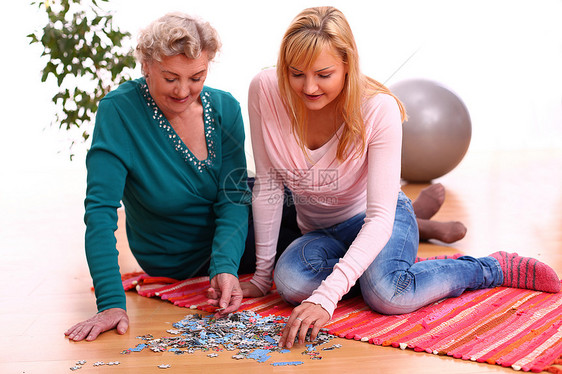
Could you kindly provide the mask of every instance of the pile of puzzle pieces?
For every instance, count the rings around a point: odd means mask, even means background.
[[[221,352],[232,352],[232,359],[250,359],[260,363],[264,363],[272,358],[272,353],[287,353],[291,351],[278,346],[282,331],[288,318],[274,315],[264,317],[251,311],[241,311],[224,318],[216,319],[210,315],[205,317],[198,314],[190,314],[180,321],[173,324],[173,329],[167,330],[170,336],[156,338],[150,334],[136,337],[144,341],[133,347],[122,351],[121,354],[130,354],[134,352],[140,352],[146,349],[155,352],[170,352],[177,355],[192,354],[197,351],[208,352],[207,356],[211,358],[218,357]],[[310,342],[309,332],[306,339],[309,343],[302,354],[316,360],[322,359],[321,352],[316,348],[332,340],[336,336],[328,334],[326,329],[322,329],[314,342]],[[304,361],[279,361],[270,364],[274,366],[302,365]],[[87,361],[78,361],[70,370],[79,370],[85,365]],[[320,350],[327,351],[340,348],[341,344],[333,344]],[[118,361],[109,363],[97,362],[93,366],[111,365],[120,365]],[[171,368],[171,364],[162,364],[157,367],[163,369]]]
[[[217,357],[220,352],[238,350],[232,355],[232,359],[252,359],[261,363],[268,361],[271,357],[271,353],[286,353],[290,350],[281,348],[278,345],[287,318],[273,315],[264,317],[250,311],[241,311],[230,315],[225,318],[216,319],[211,316],[204,317],[198,314],[187,315],[184,319],[173,324],[174,329],[166,330],[171,336],[155,338],[151,335],[138,336],[144,342],[121,352],[123,355],[148,349],[154,352],[172,352],[179,355],[184,354],[191,354],[197,351],[209,352],[208,357]],[[336,337],[328,334],[326,330],[321,330],[315,341],[308,344],[303,354],[309,355],[311,359],[321,359],[322,357],[316,347],[324,344]],[[302,360],[289,362],[278,362],[271,364],[277,366],[303,364]],[[338,343],[322,350],[330,350],[341,347]]]

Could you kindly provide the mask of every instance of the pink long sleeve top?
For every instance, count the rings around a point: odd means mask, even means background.
[[[390,95],[378,94],[363,101],[362,110],[366,131],[366,151],[358,158],[350,157],[342,162],[336,159],[339,129],[335,136],[320,148],[309,152],[309,156],[305,155],[291,129],[291,122],[280,95],[275,69],[268,69],[259,73],[252,81],[249,90],[249,114],[252,142],[256,168],[256,180],[253,191],[253,210],[257,260],[255,274],[251,282],[265,293],[271,288],[276,248],[280,225],[283,201],[283,184],[290,188],[294,197],[299,228],[304,233],[317,229],[326,228],[342,222],[362,212],[366,212],[365,222],[353,243],[328,276],[306,301],[321,305],[332,316],[338,302],[352,287],[389,240],[392,230],[397,200],[400,187],[400,166],[402,129],[400,112],[395,99]]]

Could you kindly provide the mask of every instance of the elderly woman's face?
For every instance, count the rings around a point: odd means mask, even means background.
[[[146,75],[147,84],[151,95],[160,109],[168,120],[182,114],[191,107],[193,103],[198,102],[207,74],[209,61],[206,52],[202,52],[198,59],[190,59],[183,55],[177,55],[169,57],[163,57],[161,62],[155,61],[145,64],[143,68]]]

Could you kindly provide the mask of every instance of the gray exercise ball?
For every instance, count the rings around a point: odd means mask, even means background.
[[[454,169],[462,160],[468,149],[471,137],[471,122],[469,113],[465,105],[457,95],[440,84],[430,80],[420,79],[411,79],[398,82],[389,87],[404,105],[409,119],[403,125],[402,160],[401,178],[406,181],[416,183],[425,183],[442,176]]]

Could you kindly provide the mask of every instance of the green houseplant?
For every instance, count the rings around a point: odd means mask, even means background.
[[[113,25],[113,16],[99,5],[110,0],[47,0],[31,2],[31,6],[36,6],[46,12],[47,22],[43,28],[28,35],[31,44],[40,44],[43,49],[41,56],[47,61],[42,71],[41,81],[45,82],[49,79],[54,79],[59,91],[51,98],[57,109],[53,123],[63,130],[78,130],[80,141],[85,142],[89,138],[99,100],[115,86],[130,78],[135,65],[130,33],[121,31]],[[79,140],[71,139],[70,149]]]

